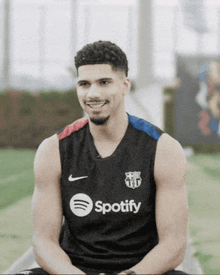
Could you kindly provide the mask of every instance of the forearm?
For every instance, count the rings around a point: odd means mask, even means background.
[[[180,242],[179,240],[171,239],[160,243],[156,246],[143,258],[141,262],[134,266],[131,270],[135,271],[136,274],[162,274],[168,271],[176,268],[182,261],[184,257],[185,249],[185,242]]]
[[[53,241],[35,240],[34,245],[34,250],[35,258],[40,267],[50,274],[86,274],[76,267],[72,265],[70,258],[68,256],[60,246],[54,242]]]

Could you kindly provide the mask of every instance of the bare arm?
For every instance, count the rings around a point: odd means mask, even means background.
[[[59,236],[61,231],[62,221],[62,209],[60,185],[61,169],[58,139],[56,135],[54,135],[44,141],[39,147],[35,157],[34,165],[35,179],[36,183],[32,202],[34,234],[33,238],[35,259],[40,266],[46,271],[51,274],[85,274],[80,270],[73,266],[67,254],[62,249],[59,244]]]
[[[159,238],[159,242],[157,246],[152,249],[143,259],[143,260],[131,269],[138,274],[162,274],[170,270],[174,269],[183,261],[184,257],[186,244],[187,226],[188,211],[186,185],[185,183],[186,161],[182,148],[178,142],[166,134],[163,134],[158,141],[154,172],[157,189],[156,194],[156,221]]]

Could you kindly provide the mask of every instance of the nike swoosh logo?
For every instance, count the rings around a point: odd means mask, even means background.
[[[71,174],[68,179],[70,182],[73,182],[81,179],[88,178],[88,176],[85,176],[73,178]]]

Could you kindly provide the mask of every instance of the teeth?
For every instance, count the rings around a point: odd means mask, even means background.
[[[94,103],[90,103],[92,104],[87,104],[92,108],[100,108],[104,106],[106,104],[104,103],[99,103],[101,104]]]
[[[104,104],[98,104],[100,105],[96,105],[90,106],[93,108],[102,108],[100,107],[104,106]]]

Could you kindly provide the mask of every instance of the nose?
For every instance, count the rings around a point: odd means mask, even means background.
[[[91,85],[91,88],[90,86],[89,91],[87,95],[87,98],[91,100],[92,99],[96,99],[100,98],[101,94],[101,90],[96,86],[98,85]]]

